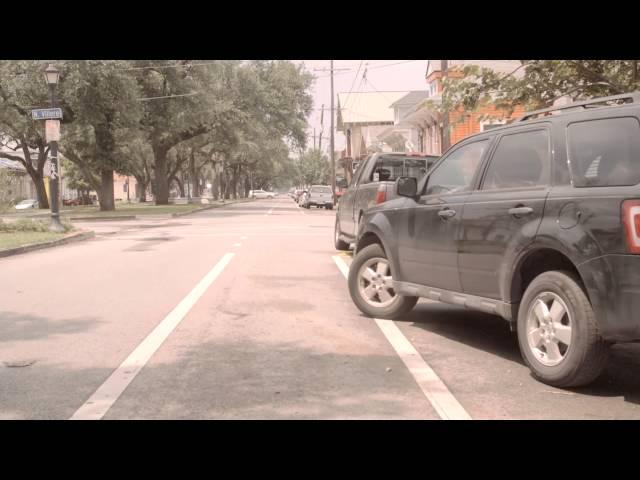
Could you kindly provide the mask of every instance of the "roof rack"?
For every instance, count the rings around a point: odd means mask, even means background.
[[[627,100],[631,100],[630,102],[626,101],[622,103],[640,103],[640,92],[632,92],[632,93],[596,98],[587,101],[575,102],[565,105],[552,107],[529,112],[517,119],[514,123],[528,120],[535,116],[545,113],[549,113],[552,112],[578,108],[580,107],[585,108],[589,108],[589,106],[614,101]]]

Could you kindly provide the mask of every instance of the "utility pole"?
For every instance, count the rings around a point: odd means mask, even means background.
[[[335,202],[335,191],[336,189],[335,166],[334,127],[334,72],[341,70],[351,70],[346,68],[340,69],[334,69],[333,60],[330,60],[330,75],[331,97],[330,109],[331,119],[330,125],[331,129],[330,138],[331,175],[332,194]],[[326,71],[326,69],[314,69],[317,71]],[[324,105],[323,110],[324,112]]]
[[[443,113],[441,150],[441,154],[445,152],[449,148],[450,144],[449,119],[449,113],[447,109]],[[448,73],[448,60],[441,60],[441,70],[442,74],[441,78],[441,82],[444,83],[444,81],[447,77]],[[442,93],[444,96],[444,89]]]
[[[335,176],[335,164],[334,131],[334,91],[333,60],[330,61],[331,77],[331,103],[330,107],[331,111],[331,133],[330,137],[331,159],[331,175],[332,195],[335,204],[336,177]]]
[[[324,112],[324,104],[322,104],[321,111],[321,118],[320,123],[321,127],[320,130],[320,134],[318,150],[322,151],[322,136],[324,132],[323,122]]]

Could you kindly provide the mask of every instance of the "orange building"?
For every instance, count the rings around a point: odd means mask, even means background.
[[[418,131],[418,148],[422,153],[439,155],[443,153],[441,144],[443,123],[442,116],[433,105],[437,105],[441,103],[443,90],[441,60],[428,61],[425,77],[429,96],[426,101],[414,107],[401,121],[410,124]],[[470,112],[466,112],[461,108],[454,112],[449,112],[450,146],[469,136],[507,123],[525,113],[524,107],[516,107],[513,112],[498,109],[493,105],[487,105]],[[479,61],[449,60],[447,75],[451,78],[463,78],[462,67],[471,64],[484,66],[505,74],[512,72],[518,67],[519,61]]]

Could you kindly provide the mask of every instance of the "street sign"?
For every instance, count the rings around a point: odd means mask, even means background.
[[[60,120],[46,120],[45,125],[45,137],[47,142],[56,141],[60,140]]]
[[[63,119],[62,112],[62,108],[49,108],[47,109],[36,109],[31,111],[33,120],[58,119]]]

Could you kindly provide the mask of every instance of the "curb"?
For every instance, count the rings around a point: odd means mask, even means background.
[[[115,216],[95,217],[91,216],[87,217],[69,217],[69,221],[106,221],[129,220],[134,220],[138,217],[134,215],[123,215],[121,216]]]
[[[92,231],[81,231],[64,237],[60,239],[47,242],[37,243],[0,251],[0,258],[7,257],[42,249],[50,248],[70,243],[82,241],[94,237],[95,233]]]

